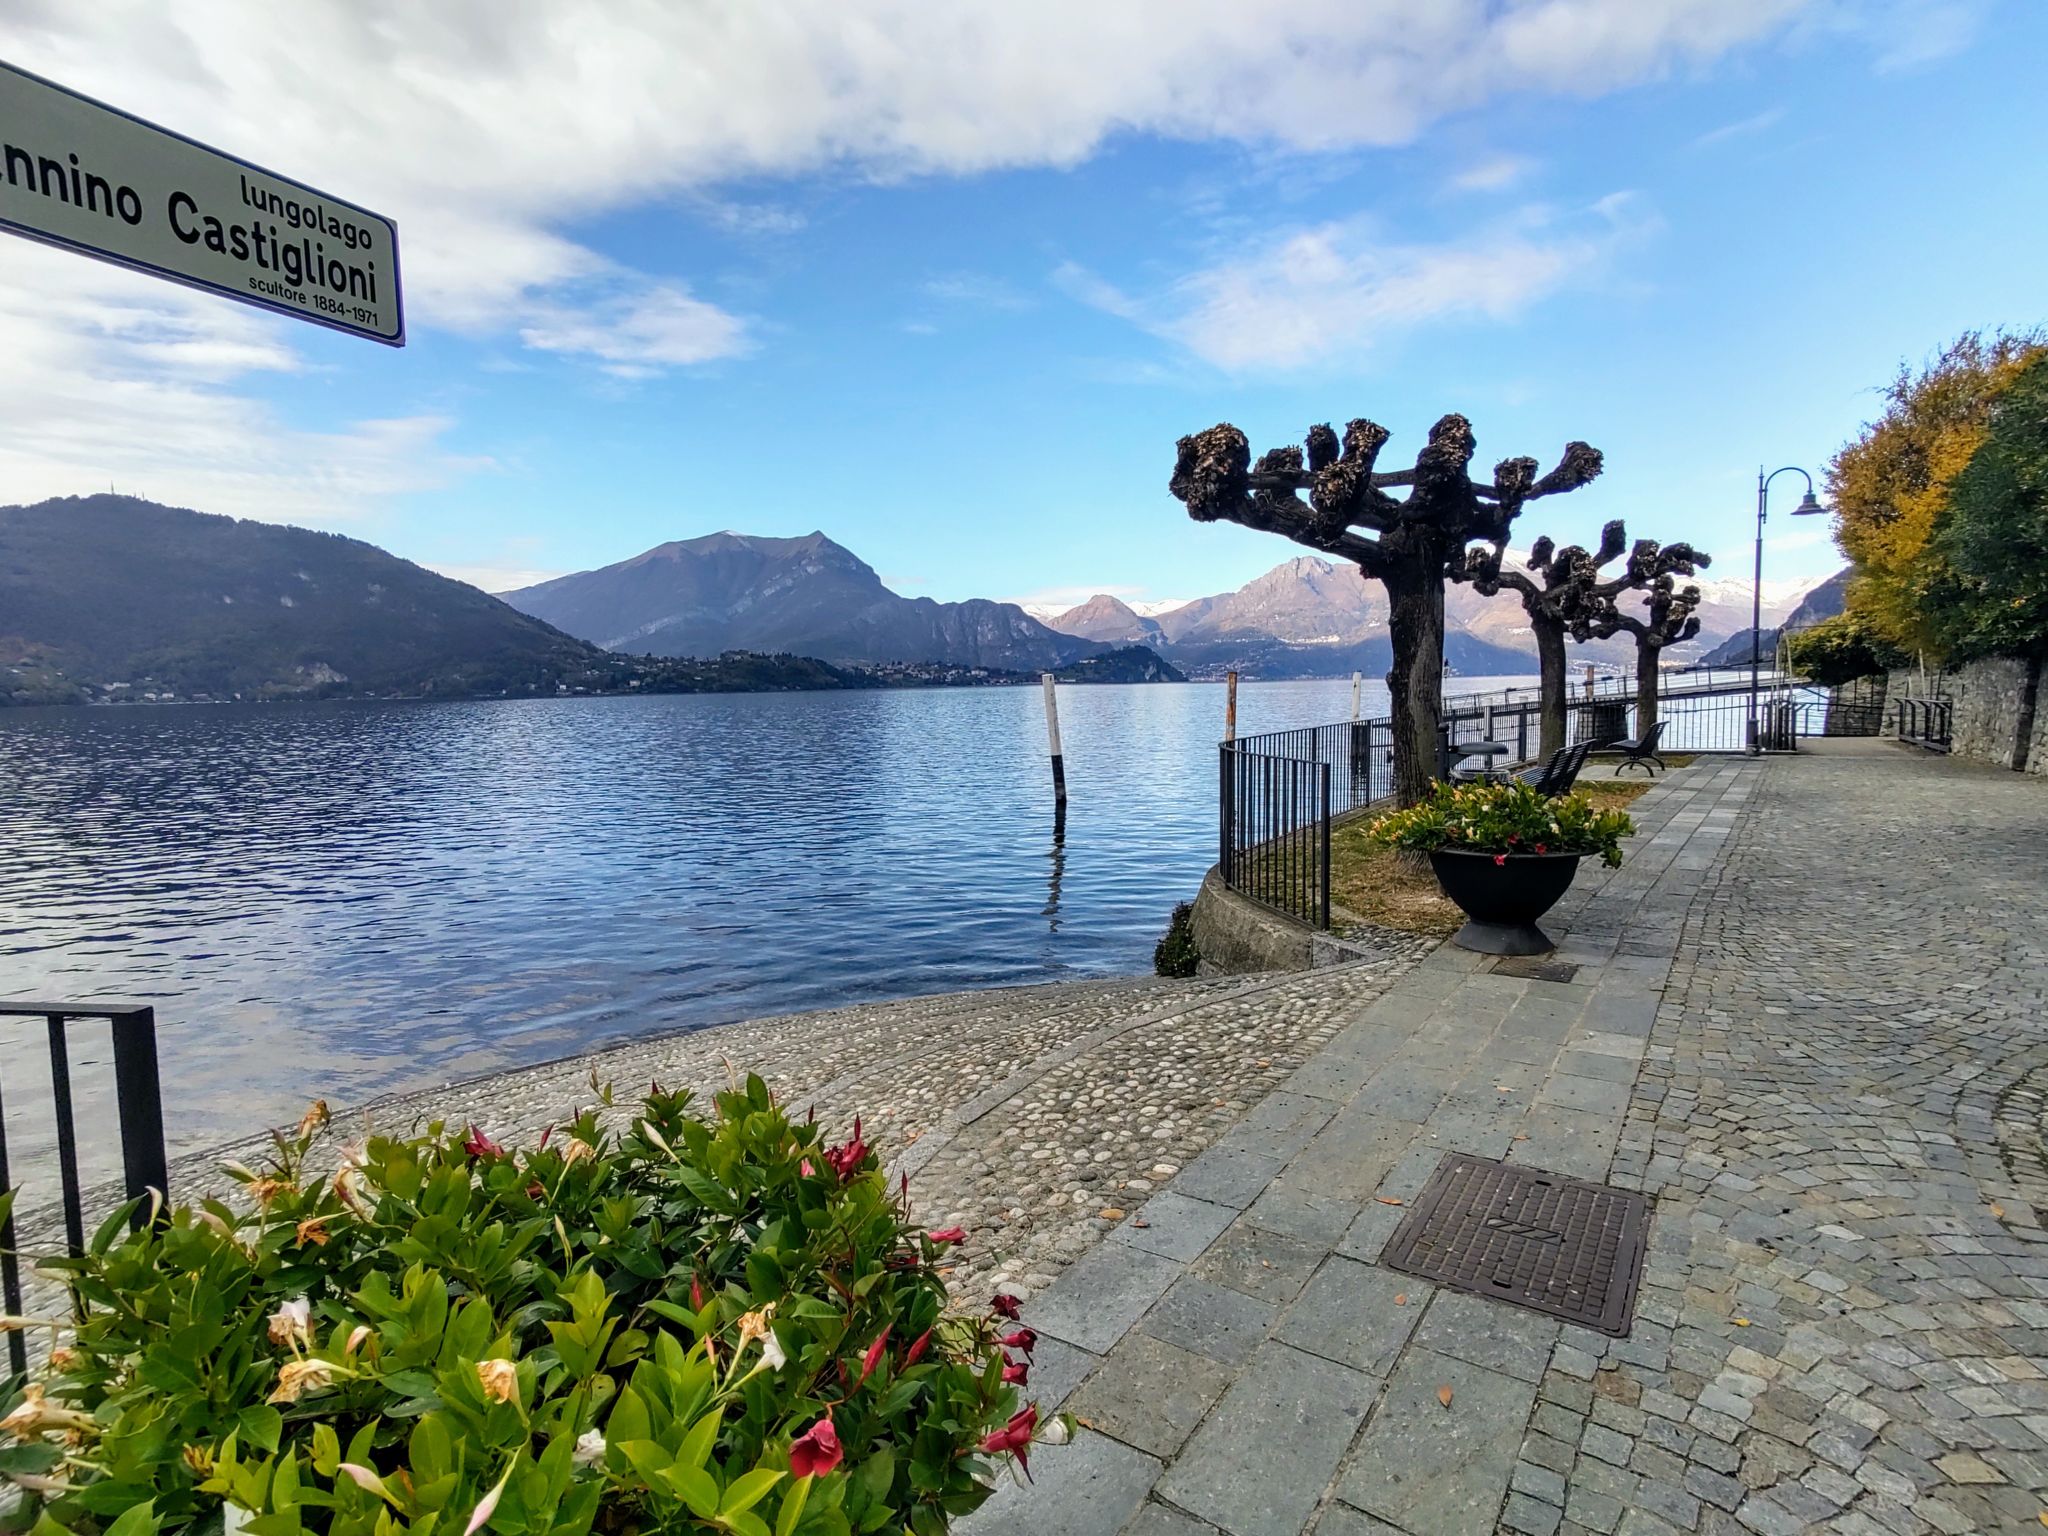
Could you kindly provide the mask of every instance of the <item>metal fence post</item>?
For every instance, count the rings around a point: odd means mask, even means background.
[[[1318,927],[1326,931],[1330,926],[1331,896],[1331,825],[1332,815],[1330,770],[1328,765],[1320,765],[1320,867]]]
[[[1233,853],[1234,833],[1234,810],[1232,748],[1227,744],[1219,746],[1219,869],[1225,887],[1234,885]]]
[[[169,1197],[167,1159],[162,1113],[161,1087],[153,1007],[143,1007],[112,1017],[111,1028],[118,1111],[121,1126],[125,1186],[130,1200],[154,1189],[161,1198],[161,1209],[167,1212]],[[137,1209],[130,1224],[141,1225],[146,1207]]]

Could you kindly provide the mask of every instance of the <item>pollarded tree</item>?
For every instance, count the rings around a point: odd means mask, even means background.
[[[1601,596],[1586,628],[1593,637],[1606,638],[1625,630],[1634,637],[1637,648],[1636,683],[1636,731],[1640,738],[1657,722],[1661,652],[1667,646],[1694,638],[1701,626],[1695,612],[1702,598],[1697,585],[1675,588],[1673,575],[1695,575],[1697,568],[1711,564],[1709,556],[1684,543],[1661,545],[1655,540],[1638,540],[1630,554],[1623,591],[1640,590],[1646,594],[1641,613],[1623,608],[1617,601],[1619,591]]]
[[[1580,488],[1600,473],[1601,454],[1582,442],[1570,443],[1556,468],[1540,476],[1535,458],[1511,458],[1496,464],[1491,482],[1475,481],[1466,473],[1476,444],[1468,419],[1453,413],[1437,421],[1412,469],[1379,473],[1374,464],[1390,433],[1368,419],[1349,422],[1341,442],[1327,423],[1309,430],[1305,451],[1292,446],[1269,451],[1251,464],[1248,441],[1240,430],[1225,423],[1180,439],[1170,490],[1197,521],[1230,520],[1357,563],[1365,576],[1383,582],[1390,601],[1392,728],[1395,796],[1405,806],[1426,797],[1433,779],[1441,709],[1445,580],[1464,565],[1467,545],[1505,541],[1512,522],[1529,500]]]
[[[1493,597],[1505,588],[1518,594],[1537,644],[1539,664],[1540,755],[1546,758],[1566,744],[1567,687],[1565,642],[1568,634],[1582,641],[1590,637],[1590,623],[1597,615],[1600,567],[1620,555],[1625,545],[1625,525],[1619,519],[1605,524],[1600,550],[1591,553],[1575,544],[1556,551],[1547,535],[1534,542],[1525,573],[1503,564],[1506,543],[1468,549],[1465,567],[1452,576],[1473,585],[1480,594]]]
[[[1580,643],[1644,623],[1616,608],[1616,597],[1629,590],[1653,590],[1660,579],[1668,585],[1672,573],[1689,575],[1712,560],[1684,542],[1663,545],[1651,540],[1638,540],[1621,571],[1603,578],[1600,569],[1619,557],[1627,545],[1624,521],[1615,519],[1604,526],[1601,544],[1593,553],[1575,545],[1554,552],[1549,538],[1538,539],[1527,562],[1533,577],[1504,566],[1505,542],[1470,550],[1461,578],[1489,597],[1504,587],[1517,591],[1537,640],[1540,670],[1541,753],[1547,756],[1566,744],[1567,685],[1564,643],[1567,634]],[[1651,655],[1649,720],[1655,719],[1656,657]],[[1643,701],[1642,636],[1638,635],[1638,706]],[[1690,615],[1699,598],[1694,588],[1681,619]]]

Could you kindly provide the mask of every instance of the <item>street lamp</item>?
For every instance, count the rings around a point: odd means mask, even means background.
[[[1789,472],[1801,474],[1806,482],[1806,492],[1793,512],[1794,516],[1823,514],[1826,510],[1816,498],[1812,476],[1802,468],[1787,465],[1766,475],[1760,467],[1753,586],[1752,651],[1747,724],[1747,753],[1752,756],[1760,755],[1759,718],[1759,683],[1761,612],[1761,576],[1764,532],[1769,485],[1778,475]]]

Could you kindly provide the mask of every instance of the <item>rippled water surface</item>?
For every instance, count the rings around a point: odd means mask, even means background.
[[[1060,693],[1071,800],[1063,846],[1054,845],[1041,696],[1033,689],[1000,689],[440,703],[0,711],[0,996],[133,997],[159,1009],[172,1142],[192,1148],[290,1118],[314,1094],[342,1103],[552,1057],[623,1036],[867,999],[1150,969],[1150,950],[1173,902],[1191,896],[1214,855],[1215,744],[1223,718],[1221,687],[1069,687]],[[1348,714],[1347,681],[1246,685],[1239,708],[1245,733]],[[40,1026],[0,1035],[10,1103],[41,1057]],[[1385,691],[1369,683],[1366,712],[1379,713]]]

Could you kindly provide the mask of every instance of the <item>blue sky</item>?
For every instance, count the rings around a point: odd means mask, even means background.
[[[1746,579],[1758,463],[1819,466],[1876,409],[1875,387],[1961,330],[2044,320],[2039,150],[2048,132],[2037,79],[2048,16],[2022,1],[1444,3],[1421,21],[1413,0],[1342,7],[1378,24],[1348,38],[1322,5],[1300,7],[1303,33],[1263,58],[1231,22],[1196,56],[1153,44],[1168,12],[1108,6],[1037,24],[991,9],[953,36],[888,3],[815,10],[724,12],[738,42],[579,20],[592,57],[566,80],[545,39],[497,38],[483,9],[425,32],[403,6],[362,31],[340,6],[307,28],[333,78],[309,90],[289,51],[200,8],[35,9],[0,55],[398,216],[407,256],[412,344],[394,353],[12,241],[0,248],[0,336],[23,361],[0,401],[19,428],[0,451],[0,501],[103,488],[343,530],[492,586],[619,560],[659,541],[718,530],[832,534],[911,596],[1187,598],[1235,586],[1297,551],[1270,536],[1190,523],[1164,490],[1176,436],[1228,418],[1263,448],[1358,414],[1393,428],[1392,461],[1446,410],[1473,418],[1484,462],[1586,439],[1608,454],[1604,479],[1526,516],[1521,537],[1591,538],[1606,518],[1715,551],[1718,577]],[[1819,528],[1775,518],[1767,576],[1816,578],[1837,563]],[[789,68],[717,67],[725,44]]]

